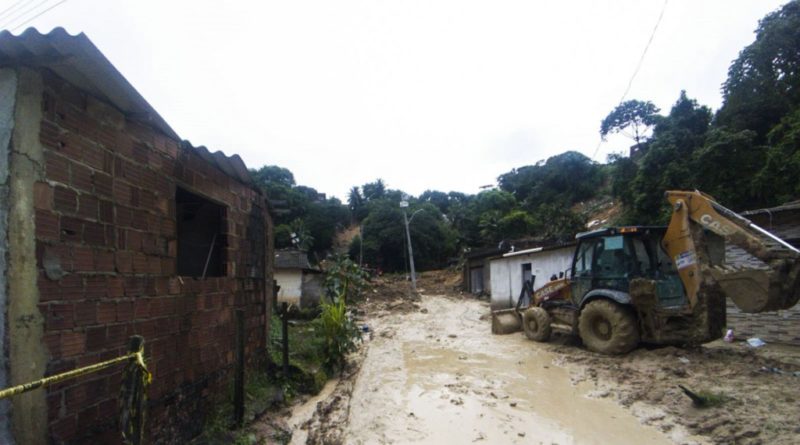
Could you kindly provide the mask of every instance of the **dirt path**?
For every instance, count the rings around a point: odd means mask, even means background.
[[[557,355],[519,335],[493,336],[489,334],[488,308],[486,304],[473,300],[426,296],[420,301],[421,310],[404,314],[381,312],[372,315],[368,322],[373,331],[367,354],[352,390],[347,424],[341,436],[346,443],[359,444],[388,443],[456,443],[641,444],[698,443],[678,427],[669,427],[669,437],[652,426],[645,425],[631,413],[610,400],[596,397],[596,387],[587,382],[577,385],[572,384],[569,367],[556,366],[553,362]],[[664,416],[654,412],[653,420]]]

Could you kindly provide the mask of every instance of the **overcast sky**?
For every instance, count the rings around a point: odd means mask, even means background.
[[[83,31],[183,138],[228,154],[239,153],[251,169],[272,163],[291,169],[298,183],[344,198],[349,188],[382,177],[390,187],[417,194],[428,188],[476,193],[481,185],[495,183],[497,175],[571,149],[592,156],[598,143],[600,121],[618,102],[636,66],[664,4],[663,0],[575,1],[467,1],[463,0],[263,1],[69,0],[27,24],[44,32],[61,25],[73,34]],[[651,100],[666,113],[683,88],[701,103],[717,109],[728,66],[742,48],[753,41],[758,20],[785,2],[781,0],[671,0],[628,98]],[[600,147],[594,159],[603,162],[609,152],[626,150],[630,141],[612,138]],[[18,0],[0,0],[1,11]],[[0,15],[0,28],[14,17]],[[46,0],[42,9],[60,1]]]

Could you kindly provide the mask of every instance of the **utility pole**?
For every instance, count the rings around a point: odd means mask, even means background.
[[[419,209],[415,211],[409,220],[405,209],[409,206],[406,196],[405,198],[400,202],[400,207],[403,208],[404,222],[407,241],[410,269],[412,285],[413,290],[416,292],[416,278],[413,251],[410,234],[409,225],[415,215],[424,209]]]

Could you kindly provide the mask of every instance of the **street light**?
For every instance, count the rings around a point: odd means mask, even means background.
[[[416,214],[424,209],[419,209],[412,213],[411,219],[407,217],[407,212],[404,210],[403,212],[405,229],[406,233],[410,267],[412,286],[413,289],[416,293],[416,278],[414,261],[412,245],[410,235],[409,225],[413,219]],[[400,201],[400,207],[404,209],[408,208],[409,204],[406,197]]]

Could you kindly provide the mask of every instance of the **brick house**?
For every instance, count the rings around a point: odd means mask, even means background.
[[[0,318],[0,387],[18,384],[122,355],[130,335],[145,336],[147,361],[154,378],[149,390],[147,434],[151,443],[183,443],[201,430],[211,400],[226,393],[234,362],[234,310],[246,309],[246,354],[251,364],[265,348],[272,294],[272,229],[265,196],[253,185],[241,158],[196,147],[182,140],[83,34],[72,36],[59,27],[45,36],[32,28],[17,36],[0,32]],[[34,444],[55,443],[120,443],[116,407],[122,368],[116,368],[27,393],[0,404],[0,443]]]

